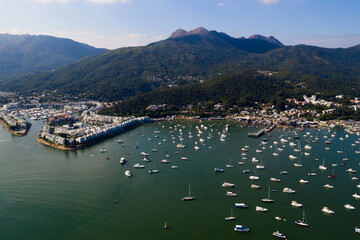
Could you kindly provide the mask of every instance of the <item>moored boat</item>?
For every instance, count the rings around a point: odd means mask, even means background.
[[[335,214],[335,212],[327,207],[326,206],[322,208],[322,212],[329,214]]]
[[[234,231],[239,232],[248,232],[251,230],[242,225],[236,225],[234,229]]]
[[[284,235],[278,231],[274,232],[273,232],[272,236],[282,239],[287,239],[285,235]]]
[[[227,188],[231,188],[235,187],[235,184],[226,182],[225,181],[222,185],[222,187]]]

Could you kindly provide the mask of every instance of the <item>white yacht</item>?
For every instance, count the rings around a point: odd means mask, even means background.
[[[262,188],[258,185],[252,184],[251,187],[253,189],[259,189]]]
[[[286,187],[283,189],[284,194],[285,193],[287,193],[292,194],[296,192],[296,191],[290,188]]]
[[[127,177],[131,177],[132,175],[130,171],[128,169],[126,172],[125,170],[125,174]]]
[[[256,165],[256,169],[265,169],[265,166],[261,164],[257,164],[259,165]]]
[[[355,207],[349,204],[346,204],[343,206],[347,209],[351,210],[355,210]]]
[[[322,208],[322,212],[330,214],[335,214],[335,212],[327,207],[326,206]]]
[[[235,184],[226,182],[225,181],[222,185],[222,187],[227,188],[231,188],[235,187]]]
[[[249,208],[247,207],[249,206],[244,203],[235,203],[235,207],[240,208]]]
[[[259,180],[260,179],[259,176],[257,176],[253,175],[248,178],[251,180]]]
[[[144,168],[144,165],[142,165],[138,163],[136,163],[136,164],[132,166],[135,168]]]
[[[360,195],[356,193],[355,192],[352,196],[357,199],[360,199]]]
[[[309,182],[309,181],[302,179],[300,179],[299,182],[300,183],[304,184],[308,184]]]
[[[324,188],[333,189],[335,188],[331,185],[327,184],[326,184],[325,183]]]
[[[293,160],[296,159],[297,159],[297,157],[293,155],[289,155],[289,158]]]
[[[256,206],[256,211],[263,212],[268,212],[268,209],[267,208],[259,207],[261,206]]]
[[[226,196],[232,197],[236,197],[238,195],[236,193],[229,191],[227,191],[226,194]]]
[[[355,170],[351,168],[350,168],[346,170],[346,172],[351,173],[356,173],[356,170]]]
[[[292,201],[291,204],[291,206],[298,207],[303,207],[303,205],[302,204],[297,202],[298,201]]]
[[[271,177],[270,180],[272,182],[281,182],[281,180],[273,177]]]
[[[312,148],[310,145],[306,144],[304,148],[304,149],[309,150],[313,149]]]

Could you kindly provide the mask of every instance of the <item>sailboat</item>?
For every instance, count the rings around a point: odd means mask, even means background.
[[[268,192],[268,197],[260,200],[263,202],[270,203],[272,203],[275,201],[272,199],[270,199],[270,187],[269,185]]]
[[[326,170],[327,168],[325,165],[325,159],[323,159],[323,164],[321,165],[319,165],[319,169],[322,170]]]
[[[338,152],[336,153],[342,154],[343,153],[342,146],[343,145],[340,145],[340,149],[336,151]]]
[[[294,149],[295,152],[301,152],[301,148],[300,141],[298,141],[298,148]]]
[[[304,165],[301,164],[301,160],[300,157],[298,163],[294,163],[294,166],[297,167],[301,167]]]
[[[231,213],[230,217],[225,217],[226,222],[227,221],[231,221],[236,219],[235,215],[234,217],[233,214],[233,209],[231,209]]]
[[[310,172],[309,171],[308,176],[316,176],[317,174],[314,169],[314,165],[313,164],[313,168],[312,172]]]
[[[303,216],[302,220],[295,220],[295,224],[305,227],[309,227],[309,225],[310,224],[306,223],[305,219],[306,221],[305,214],[305,210],[303,210]]]
[[[230,159],[230,163],[225,165],[227,166],[225,167],[229,168],[233,168],[233,166],[231,162],[231,157]]]
[[[182,198],[181,200],[186,201],[195,200],[195,197],[193,196],[191,196],[191,192],[190,183],[189,185],[189,192],[188,196]]]
[[[333,173],[328,175],[328,178],[333,179],[337,178],[336,177],[334,174],[335,167],[334,169],[333,167]]]

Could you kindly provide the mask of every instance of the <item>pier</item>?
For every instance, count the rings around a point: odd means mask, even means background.
[[[265,129],[260,129],[258,132],[254,133],[248,133],[248,137],[253,137],[257,138],[264,134],[265,133]]]

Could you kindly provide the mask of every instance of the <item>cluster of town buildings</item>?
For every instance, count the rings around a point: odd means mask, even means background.
[[[108,137],[113,136],[129,128],[137,126],[142,123],[151,122],[151,120],[147,117],[137,117],[139,118],[131,117],[123,118],[119,119],[118,117],[104,116],[98,115],[91,111],[92,114],[86,115],[86,117],[82,119],[86,122],[96,122],[98,125],[85,125],[78,119],[73,118],[71,115],[65,115],[57,116],[44,123],[40,133],[39,138],[53,144],[73,148],[78,148],[95,143]]]
[[[3,124],[7,125],[10,130],[15,131],[23,131],[27,129],[30,125],[30,124],[23,115],[22,115],[15,111],[0,111],[0,119],[3,123]]]

